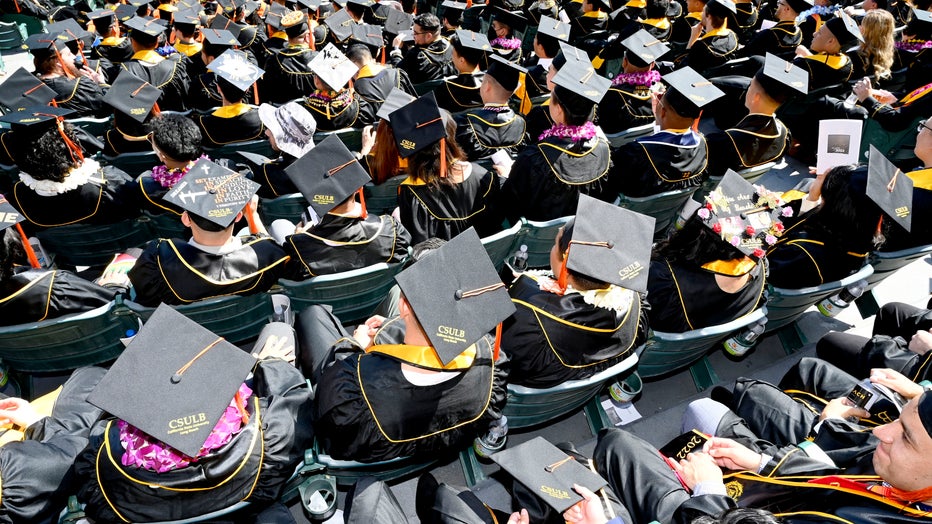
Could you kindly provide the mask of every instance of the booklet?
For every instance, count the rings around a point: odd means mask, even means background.
[[[857,164],[860,150],[863,120],[831,119],[831,120],[820,120],[818,140],[816,173],[821,174],[836,166],[852,164]]]

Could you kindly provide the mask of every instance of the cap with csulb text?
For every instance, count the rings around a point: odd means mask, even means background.
[[[882,211],[896,223],[908,232],[911,230],[913,201],[913,180],[892,163],[872,144],[869,153],[869,161],[867,177],[866,195],[879,206]]]
[[[330,135],[311,150],[286,168],[285,172],[300,192],[307,200],[318,216],[322,216],[344,201],[370,180],[370,176],[357,160],[354,153],[350,152],[339,137]]]
[[[122,70],[103,98],[103,101],[115,109],[141,123],[145,121],[161,95],[162,91],[127,70]]]
[[[391,113],[390,124],[394,134],[400,157],[406,158],[446,137],[446,133],[442,118],[433,92],[429,92]]]

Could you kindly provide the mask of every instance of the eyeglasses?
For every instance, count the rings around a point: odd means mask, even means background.
[[[424,35],[434,34],[434,31],[413,31],[413,35],[417,36]]]
[[[923,129],[924,128],[928,130],[932,131],[932,127],[929,127],[929,125],[927,125],[928,120],[923,120],[918,123],[917,129],[917,133],[921,133]]]

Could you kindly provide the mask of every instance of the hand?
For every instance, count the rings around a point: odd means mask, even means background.
[[[601,503],[597,495],[588,489],[575,483],[572,488],[583,497],[583,500],[574,505],[563,513],[563,517],[566,522],[582,524],[603,524],[608,521]]]
[[[398,35],[393,39],[392,46],[394,48],[400,48],[402,44],[403,40],[403,35]]]
[[[507,165],[501,164],[494,164],[493,169],[495,170],[499,177],[504,178],[509,178],[510,172],[512,166],[511,164]]]
[[[364,127],[361,134],[361,149],[360,154],[364,157],[369,154],[374,146],[376,135],[373,126],[369,125]]]
[[[820,420],[824,420],[832,418],[837,419],[847,419],[851,417],[855,417],[862,419],[870,417],[870,413],[863,409],[851,405],[846,398],[837,398],[830,401],[823,410],[820,416]]]
[[[927,353],[932,347],[932,333],[925,330],[918,330],[910,340],[908,345],[908,349],[916,354],[923,355]]]
[[[815,179],[809,188],[807,199],[813,202],[815,202],[819,200],[821,196],[821,191],[827,172],[816,175]]]
[[[804,57],[812,55],[812,53],[804,46],[800,45],[796,48],[795,52],[796,56]]]
[[[12,424],[20,428],[25,429],[35,422],[41,420],[45,416],[36,412],[28,401],[20,398],[11,397],[4,399],[0,399],[0,424]]]
[[[364,350],[369,348],[372,344],[372,337],[369,333],[371,332],[366,324],[361,324],[356,327],[353,333],[353,338]]]
[[[924,389],[919,385],[897,371],[886,368],[881,369],[871,369],[870,382],[881,384],[898,393],[908,400],[919,396],[923,393]]]
[[[707,441],[703,447],[703,452],[708,453],[714,460],[715,464],[722,468],[735,471],[742,470],[746,470],[757,471],[760,466],[761,455],[751,450],[745,446],[733,440],[720,437],[713,437]]]
[[[259,360],[264,359],[277,358],[293,364],[295,360],[295,349],[293,344],[288,344],[290,337],[280,337],[273,335],[268,338],[263,346],[256,353],[254,350],[254,354]]]
[[[84,66],[79,70],[79,74],[82,76],[90,79],[97,83],[104,83],[103,77],[97,72],[92,70],[86,66]]]
[[[709,454],[701,452],[694,452],[689,454],[686,458],[675,464],[675,468],[689,489],[693,490],[696,485],[701,482],[722,482],[723,475],[721,469]]]
[[[856,82],[852,89],[853,92],[857,97],[860,102],[862,102],[873,95],[873,91],[871,87],[871,83],[869,79],[865,77],[860,80]]]
[[[530,521],[528,513],[526,509],[521,509],[521,512],[515,512],[509,517],[508,524],[530,524]]]

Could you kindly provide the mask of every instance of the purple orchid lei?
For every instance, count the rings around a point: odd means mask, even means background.
[[[186,174],[195,161],[190,163],[183,168],[170,170],[164,165],[159,165],[152,168],[151,176],[153,180],[157,181],[163,188],[170,189]],[[205,155],[201,155],[200,159],[210,159]]]
[[[917,52],[926,49],[932,48],[932,40],[911,40],[907,41],[897,41],[894,43],[894,47],[901,50],[912,52]]]
[[[570,126],[563,124],[557,124],[545,131],[538,137],[538,141],[542,141],[549,137],[568,138],[575,142],[588,140],[594,138],[597,134],[595,125],[591,122],[587,122],[580,126]]]
[[[658,70],[652,70],[630,73],[620,73],[613,79],[612,84],[615,85],[629,85],[649,87],[660,80],[661,76]]]
[[[500,48],[512,50],[517,49],[521,46],[521,40],[517,38],[511,37],[506,38],[496,38],[491,41],[490,44],[493,48]]]
[[[324,92],[318,91],[313,92],[307,95],[307,99],[314,99],[324,101],[322,102],[328,103],[334,100],[340,101],[345,103],[352,95],[351,90],[347,89],[332,96],[329,94]]]

